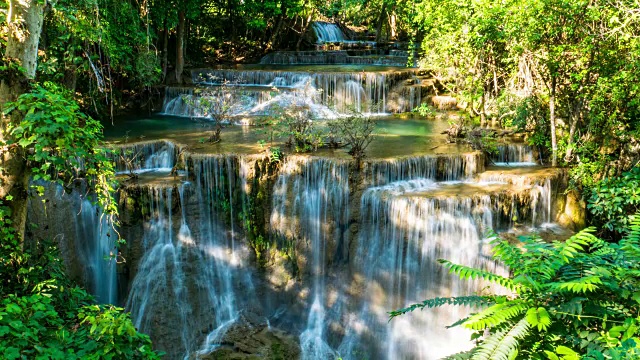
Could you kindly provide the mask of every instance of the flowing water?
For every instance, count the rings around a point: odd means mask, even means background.
[[[307,106],[311,109],[314,117],[321,119],[329,119],[348,114],[352,111],[368,114],[386,114],[410,111],[419,106],[426,91],[409,81],[415,77],[416,70],[398,67],[334,67],[325,65],[301,67],[292,66],[275,69],[269,66],[248,69],[201,69],[192,71],[193,82],[200,87],[171,87],[166,90],[163,113],[167,115],[190,117],[208,117],[211,105],[221,101],[220,87],[225,86],[224,94],[233,94],[234,100],[229,114],[235,116],[271,115],[280,108],[295,105]]]
[[[49,226],[40,235],[72,234],[59,240],[69,267],[102,301],[126,306],[138,329],[150,335],[156,347],[167,352],[167,359],[218,358],[223,351],[268,357],[265,352],[282,347],[257,337],[259,320],[246,324],[247,317],[263,319],[265,332],[284,331],[300,350],[288,358],[317,359],[435,359],[472,347],[467,330],[444,328],[467,315],[470,309],[448,307],[419,311],[388,321],[388,312],[429,298],[475,294],[488,285],[478,281],[461,281],[436,262],[439,258],[504,274],[508,271],[491,260],[487,231],[506,231],[522,225],[531,228],[551,226],[561,171],[537,166],[534,149],[523,144],[503,144],[489,160],[481,153],[442,144],[442,123],[420,119],[380,118],[375,139],[361,170],[356,171],[344,149],[319,151],[315,156],[290,155],[276,163],[268,160],[256,145],[258,138],[245,126],[226,129],[221,145],[197,141],[206,136],[211,104],[223,97],[233,97],[232,116],[255,118],[278,108],[302,103],[312,108],[316,121],[344,116],[351,108],[374,115],[409,111],[425,100],[416,70],[406,68],[332,65],[276,66],[265,64],[224,69],[192,70],[194,86],[167,88],[163,113],[178,116],[136,120],[137,127],[122,126],[110,136],[121,142],[112,152],[117,171],[132,178],[118,191],[121,219],[119,231],[126,240],[117,269],[113,258],[115,236],[96,207],[76,191],[66,195],[60,188],[47,196],[61,217],[75,215],[71,232],[39,201],[31,204],[30,219]],[[350,42],[335,23],[313,23],[319,45]],[[267,63],[319,62],[345,53],[274,54]],[[379,55],[378,50],[359,49],[348,57]],[[393,49],[388,56],[408,56],[405,49]],[[277,60],[279,56],[295,56],[294,61]],[[179,165],[181,174],[171,172]]]

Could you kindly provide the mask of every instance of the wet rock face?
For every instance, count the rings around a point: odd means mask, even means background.
[[[300,358],[300,348],[297,338],[279,329],[270,327],[268,323],[262,318],[254,314],[244,313],[240,317],[234,324],[229,327],[221,338],[219,347],[212,351],[206,354],[199,354],[192,356],[193,359],[206,360],[253,360],[261,359],[284,360],[295,360]]]

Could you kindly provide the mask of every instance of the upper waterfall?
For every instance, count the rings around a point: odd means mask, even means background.
[[[314,31],[316,35],[317,43],[321,44],[329,42],[342,42],[346,39],[342,31],[337,24],[333,23],[316,21],[312,25]]]

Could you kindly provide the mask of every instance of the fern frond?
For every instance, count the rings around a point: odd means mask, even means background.
[[[441,359],[442,360],[468,360],[472,358],[473,352],[471,349],[470,351],[462,352],[450,355],[446,357]]]
[[[629,224],[627,229],[628,231],[624,241],[631,244],[640,245],[640,214],[636,214],[629,217]]]
[[[495,333],[483,341],[472,358],[472,360],[508,360],[514,358],[514,353],[518,352],[519,340],[524,337],[529,333],[530,324],[524,317],[508,330],[503,330]]]
[[[597,237],[592,233],[596,231],[594,227],[589,227],[577,233],[565,241],[561,242],[555,241],[554,246],[558,252],[558,254],[562,259],[566,263],[568,263],[570,258],[573,258],[577,253],[585,251],[585,247],[597,241]]]
[[[486,309],[479,313],[472,316],[465,322],[464,326],[469,329],[476,330],[480,330],[497,326],[504,323],[521,314],[528,308],[528,305],[520,300],[515,300],[513,301],[496,304]]]
[[[570,281],[555,283],[551,284],[550,288],[560,291],[567,290],[574,293],[584,293],[596,291],[602,283],[600,276],[591,275],[593,276],[587,276]]]
[[[462,279],[483,279],[490,282],[498,284],[512,291],[516,291],[520,286],[520,284],[515,283],[512,279],[506,278],[487,271],[474,268],[462,265],[455,264],[447,260],[439,259],[438,262],[439,262],[449,269],[449,272],[457,275]]]
[[[494,304],[500,300],[504,300],[506,296],[463,296],[461,297],[437,298],[424,300],[423,302],[411,305],[407,307],[389,312],[390,320],[395,317],[411,312],[417,309],[432,308],[446,305],[467,306],[482,307]]]
[[[522,263],[522,250],[518,247],[512,245],[508,242],[501,239],[494,233],[490,234],[495,237],[491,242],[493,247],[491,251],[492,251],[494,259],[501,261],[505,265],[509,268],[514,268],[518,265]]]
[[[583,311],[583,307],[582,303],[589,299],[582,297],[574,297],[569,301],[558,305],[556,309],[551,309],[555,312],[560,312],[560,318],[564,318],[567,316],[578,316],[582,315]]]

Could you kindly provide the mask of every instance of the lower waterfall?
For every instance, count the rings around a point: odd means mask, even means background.
[[[115,251],[97,210],[88,200],[60,191],[46,195],[59,207],[63,198],[79,212],[72,237],[59,243],[80,255],[69,262],[77,272],[85,266],[97,274],[84,280],[101,301],[122,304],[130,311],[136,327],[150,335],[156,347],[167,353],[167,359],[207,359],[261,344],[258,354],[282,348],[281,344],[260,343],[266,338],[300,348],[283,358],[322,359],[435,359],[472,347],[467,330],[460,328],[445,329],[468,313],[469,309],[448,306],[416,312],[389,321],[388,312],[429,298],[475,294],[486,289],[487,284],[459,280],[436,261],[442,259],[503,274],[507,271],[492,261],[487,236],[488,230],[505,231],[515,226],[538,227],[551,223],[558,172],[544,168],[484,167],[484,157],[478,153],[421,156],[365,161],[361,170],[354,169],[351,162],[338,159],[290,155],[276,166],[263,156],[184,154],[185,172],[169,181],[133,182],[120,190],[121,224],[118,230],[127,241],[117,271],[103,254]],[[169,176],[164,164],[176,164],[174,146],[161,142],[136,147],[122,154],[144,154],[131,169]],[[32,202],[31,219],[50,224],[50,231],[64,233],[62,221],[36,219],[43,202]],[[249,236],[262,227],[261,237],[271,245],[256,254]],[[99,255],[84,255],[83,246],[100,249]],[[95,238],[97,243],[81,242],[81,238]]]

